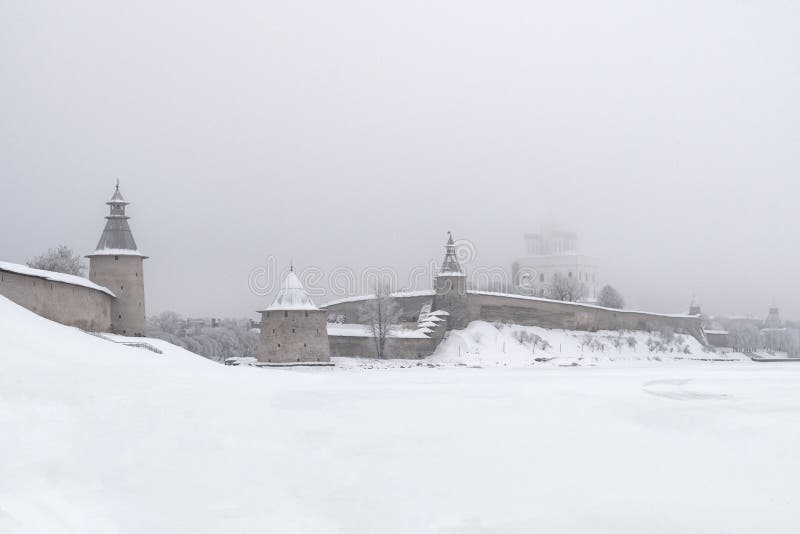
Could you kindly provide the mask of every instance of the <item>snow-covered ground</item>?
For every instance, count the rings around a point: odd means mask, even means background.
[[[384,360],[333,358],[338,368],[353,368],[374,369],[420,367],[558,367],[618,365],[645,365],[658,362],[678,362],[739,361],[748,359],[744,355],[735,353],[717,353],[703,346],[692,336],[677,334],[671,336],[637,331],[614,331],[584,332],[499,324],[475,321],[466,330],[449,332],[434,355],[424,360]]]
[[[217,533],[221,532],[342,533],[678,533],[794,533],[800,523],[800,365],[743,362],[619,361],[569,367],[548,364],[508,368],[428,367],[367,372],[362,369],[266,369],[219,365],[155,339],[164,354],[118,345],[42,319],[0,297],[0,533]],[[492,338],[483,336],[477,345],[488,348]],[[462,334],[468,339],[483,325]]]

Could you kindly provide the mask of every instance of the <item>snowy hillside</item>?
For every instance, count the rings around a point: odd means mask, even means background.
[[[611,331],[585,332],[489,323],[475,320],[464,330],[449,332],[434,355],[421,362],[417,360],[370,360],[343,358],[333,358],[337,366],[349,368],[388,368],[418,366],[452,367],[457,366],[482,367],[552,367],[642,364],[664,362],[703,362],[720,360],[731,361],[747,360],[744,355],[732,353],[718,354],[703,346],[692,336],[679,334],[669,335],[636,331]]]
[[[665,361],[637,368],[621,362],[606,367],[446,368],[389,369],[381,372],[340,369],[266,369],[222,366],[157,340],[163,354],[121,346],[42,319],[0,297],[0,533],[102,534],[259,532],[302,533],[615,533],[793,533],[799,520],[797,435],[800,430],[800,365]],[[442,359],[457,341],[485,356],[501,340],[483,325],[451,339]]]

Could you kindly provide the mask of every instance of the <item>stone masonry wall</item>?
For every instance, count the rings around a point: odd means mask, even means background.
[[[592,331],[601,330],[630,330],[659,331],[666,328],[671,329],[675,332],[692,335],[702,343],[706,342],[699,317],[694,316],[664,315],[634,311],[614,310],[588,305],[506,295],[489,294],[471,291],[468,295],[468,313],[470,321],[475,320],[506,322],[539,327]]]
[[[388,359],[421,359],[430,355],[434,352],[438,341],[431,338],[424,339],[420,338],[387,338],[385,349]],[[355,336],[329,335],[331,356],[373,358],[378,356],[373,337]]]
[[[143,260],[142,256],[126,255],[100,255],[90,257],[90,266],[89,279],[94,282],[111,290],[117,297],[112,304],[111,311],[111,331],[120,335],[133,336],[146,336],[145,299],[143,272]]]
[[[272,310],[262,312],[261,328],[258,361],[268,363],[307,362],[329,362],[331,354],[327,331],[327,313],[320,310]]]
[[[418,316],[423,305],[432,303],[433,299],[433,292],[429,294],[412,296],[406,297],[395,297],[394,301],[402,311],[400,323],[404,325],[409,325],[417,322]],[[366,299],[349,301],[325,305],[322,308],[327,311],[329,315],[342,315],[345,323],[360,324],[365,323],[360,316],[360,309]]]
[[[111,305],[114,298],[104,292],[89,288],[6,271],[1,271],[0,276],[0,294],[12,301],[48,319],[67,325],[95,332],[109,332],[111,321]]]

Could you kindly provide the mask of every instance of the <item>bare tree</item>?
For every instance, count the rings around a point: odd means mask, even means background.
[[[44,254],[35,257],[28,261],[27,265],[32,268],[80,276],[83,276],[84,267],[80,256],[76,255],[70,247],[64,245],[60,245],[54,249],[50,249]]]
[[[598,300],[597,304],[604,307],[618,309],[623,309],[625,305],[624,297],[611,285],[605,285],[601,290],[598,296]]]
[[[391,294],[389,285],[384,283],[380,283],[376,285],[374,298],[369,299],[359,308],[361,319],[369,325],[375,345],[377,357],[382,360],[385,356],[385,352],[386,342],[392,325],[398,321],[401,311]]]
[[[581,282],[575,278],[565,276],[560,273],[556,273],[553,277],[550,289],[550,294],[554,299],[564,301],[575,302],[586,296],[586,286]]]

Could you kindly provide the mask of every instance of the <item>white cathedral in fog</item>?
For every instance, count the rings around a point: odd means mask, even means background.
[[[577,236],[573,233],[550,227],[542,229],[539,233],[529,233],[524,235],[525,255],[517,259],[512,266],[513,281],[516,285],[533,291],[536,296],[551,297],[551,286],[554,275],[559,273],[568,278],[583,283],[587,289],[584,300],[591,301],[596,300],[598,292],[597,260],[593,257],[579,253]]]

